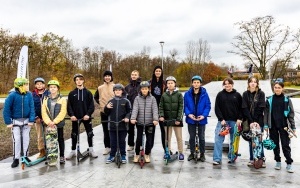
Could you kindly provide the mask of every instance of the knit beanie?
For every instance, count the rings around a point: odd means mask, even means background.
[[[103,75],[103,78],[107,75],[111,76],[111,83],[113,80],[113,76],[111,71],[107,70],[106,70]]]

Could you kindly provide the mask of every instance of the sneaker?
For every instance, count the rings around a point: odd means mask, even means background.
[[[254,163],[252,160],[248,162],[247,165],[248,166],[253,166],[253,162]]]
[[[97,154],[93,151],[89,151],[89,156],[93,158],[97,158],[98,156],[99,155],[95,155]]]
[[[62,155],[62,157],[60,157],[60,164],[65,164],[65,159]]]
[[[139,162],[139,155],[135,155],[133,161],[135,163]]]
[[[294,173],[294,171],[291,164],[288,164],[286,168],[289,173]]]
[[[220,165],[222,163],[219,161],[213,161],[213,165]]]
[[[36,158],[38,159],[42,158],[46,156],[46,152],[45,149],[41,149],[38,157]]]
[[[150,155],[145,155],[145,161],[146,163],[150,163],[151,159],[150,161]]]
[[[76,155],[75,150],[73,150],[67,155],[66,160],[70,160],[74,157],[76,157]]]
[[[18,166],[19,164],[19,159],[14,159],[13,163],[11,164],[11,168],[14,168]]]
[[[206,160],[204,153],[201,153],[200,156],[200,160],[201,162],[205,162]]]
[[[27,157],[25,157],[25,159],[27,162],[31,162],[31,160]]]
[[[108,147],[104,149],[103,154],[104,155],[106,155],[110,153],[111,149],[112,148],[108,148]]]
[[[264,161],[261,168],[266,168],[266,163]]]
[[[127,151],[133,151],[134,150],[134,146],[128,146],[127,149]]]
[[[194,155],[192,154],[190,154],[187,160],[189,161],[194,159]]]
[[[122,155],[121,157],[122,163],[123,164],[127,163],[126,155]]]
[[[109,156],[106,161],[106,164],[112,163],[114,161],[114,157],[113,156]]]
[[[184,161],[184,154],[180,153],[178,159],[180,161]]]
[[[280,170],[281,168],[281,162],[276,162],[275,168],[276,170]]]

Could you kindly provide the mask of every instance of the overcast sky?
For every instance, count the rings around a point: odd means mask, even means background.
[[[233,37],[239,33],[238,28],[233,24],[241,21],[249,21],[254,17],[270,15],[274,17],[277,24],[282,24],[286,26],[290,26],[293,31],[300,27],[300,0],[294,0],[208,0],[96,0],[7,0],[0,3],[0,27],[10,30],[12,34],[23,33],[28,36],[38,32],[39,36],[48,32],[52,32],[71,40],[74,47],[79,48],[86,46],[92,47],[97,46],[101,46],[108,50],[114,50],[124,55],[130,55],[142,50],[144,46],[150,47],[151,51],[150,56],[161,56],[161,50],[160,41],[164,41],[164,54],[169,54],[170,49],[178,49],[181,59],[186,57],[186,45],[188,41],[201,39],[207,40],[211,47],[211,51],[212,61],[218,64],[225,63],[229,65],[236,65],[242,62],[242,59],[235,55],[226,52],[231,49],[231,42],[233,42]]]

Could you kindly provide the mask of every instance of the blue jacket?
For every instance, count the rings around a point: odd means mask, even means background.
[[[47,90],[45,90],[41,97],[39,95],[37,90],[36,89],[32,91],[33,99],[34,100],[35,112],[36,117],[40,117],[38,118],[42,119],[41,109],[42,107],[42,101],[44,100],[44,96],[47,96],[51,93]]]
[[[193,94],[193,87],[192,87],[185,93],[184,98],[184,112],[186,116],[186,123],[191,124],[196,124],[196,121],[195,121],[188,117],[189,114],[192,114],[196,116],[197,117],[201,115],[205,117],[205,118],[198,123],[201,125],[206,125],[207,123],[207,118],[210,112],[211,108],[211,103],[207,91],[206,93],[206,89],[202,87],[200,87],[201,91],[201,93],[198,104],[196,106]],[[196,112],[196,107],[197,109],[197,115]]]
[[[33,123],[35,120],[35,113],[33,97],[31,92],[26,92],[26,94],[22,95],[19,91],[15,91],[10,93],[5,101],[3,113],[3,116],[5,124],[8,125],[12,124],[12,120],[14,119],[23,118],[29,118],[29,122]]]

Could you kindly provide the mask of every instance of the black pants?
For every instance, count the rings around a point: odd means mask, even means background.
[[[57,128],[58,138],[59,149],[60,153],[60,157],[64,157],[65,144],[64,141],[64,134],[63,136],[64,131],[63,127],[61,128]]]
[[[283,153],[286,159],[286,161],[284,161],[288,164],[291,164],[293,161],[291,157],[291,149],[289,145],[290,143],[290,137],[289,139],[288,134],[283,128],[283,127],[278,128],[274,126],[272,126],[272,127],[270,130],[270,139],[272,139],[276,145],[275,149],[273,150],[274,154],[274,160],[277,162],[281,162],[280,152],[279,141],[279,137],[280,137]]]
[[[159,123],[161,134],[161,141],[163,149],[165,150],[165,134],[164,123],[161,121],[159,121]],[[152,147],[153,149],[155,137],[155,128],[156,128],[155,126],[153,130],[153,135],[152,139],[153,141],[151,149]]]
[[[145,154],[148,155],[151,153],[151,150],[153,146],[153,134],[154,126],[146,126],[145,129],[146,139]],[[136,126],[137,130],[137,134],[135,150],[136,155],[139,155],[140,149],[141,145],[142,147],[143,131],[143,126]]]
[[[130,146],[134,146],[134,142],[135,130],[135,124],[133,124],[129,123],[128,136],[128,145]]]
[[[205,153],[205,133],[206,125],[202,125],[188,124],[188,131],[190,136],[189,140],[190,148],[191,155],[192,154],[195,152],[195,142],[196,130],[196,126],[198,126],[198,141],[199,145],[200,153]]]
[[[104,144],[105,148],[110,148],[110,137],[108,127],[108,122],[102,122],[103,131],[104,135]],[[108,116],[104,113],[101,112],[101,121],[108,121]]]
[[[127,131],[125,130],[121,130],[118,132],[119,140],[119,144],[120,152],[122,156],[126,156],[126,141]],[[116,130],[112,130],[108,131],[110,132],[110,143],[111,149],[110,156],[112,156],[114,157],[117,151],[117,134]]]
[[[86,131],[88,143],[89,147],[93,147],[93,135],[94,137],[92,126],[91,120],[87,120],[87,121],[82,120],[81,122],[83,123]],[[72,141],[72,150],[75,150],[76,148],[77,140],[77,136],[79,133],[79,126],[77,121],[72,121],[72,135],[71,133]]]

